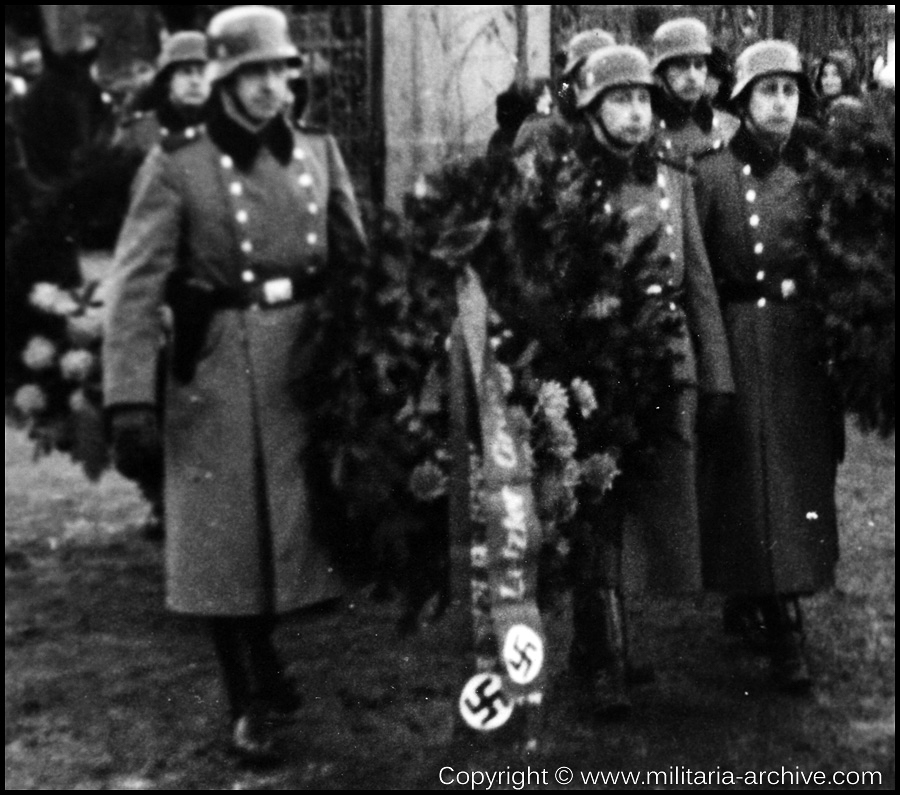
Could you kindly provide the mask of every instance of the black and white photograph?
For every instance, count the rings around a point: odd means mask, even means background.
[[[5,374],[6,790],[894,790],[895,780],[895,5],[460,5],[5,5]]]

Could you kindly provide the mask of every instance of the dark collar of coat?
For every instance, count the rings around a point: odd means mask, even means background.
[[[764,177],[773,171],[781,162],[801,173],[807,171],[811,151],[821,136],[819,129],[809,121],[798,120],[786,145],[781,150],[765,146],[748,128],[744,120],[729,146],[740,162],[750,165],[754,174]]]
[[[664,122],[668,128],[675,130],[681,129],[692,120],[694,121],[703,133],[708,134],[712,131],[714,116],[714,111],[708,99],[703,96],[693,107],[673,97],[667,90],[660,90],[653,95],[654,101],[654,110],[660,120]]]
[[[573,135],[573,146],[576,156],[594,173],[601,177],[610,189],[615,189],[630,179],[643,184],[654,184],[657,177],[657,162],[651,146],[647,143],[639,145],[630,156],[624,157],[612,151],[598,141],[589,124],[583,121],[578,123]]]
[[[156,108],[156,116],[161,128],[172,134],[180,133],[189,127],[196,126],[202,122],[204,112],[203,108],[178,107],[165,100]]]
[[[286,165],[290,162],[294,146],[293,133],[286,119],[279,115],[258,132],[253,132],[233,119],[226,110],[219,92],[214,92],[209,104],[207,123],[207,129],[211,139],[220,150],[232,157],[237,168],[245,172],[250,169],[261,149],[265,146],[282,165]]]

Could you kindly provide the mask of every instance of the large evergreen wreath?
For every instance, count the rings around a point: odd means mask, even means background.
[[[807,184],[815,214],[814,220],[818,265],[816,297],[825,318],[829,358],[833,378],[845,410],[856,419],[863,430],[876,430],[886,436],[895,430],[895,133],[893,92],[877,92],[867,97],[864,106],[856,113],[844,117],[828,130],[820,150],[813,158]]]

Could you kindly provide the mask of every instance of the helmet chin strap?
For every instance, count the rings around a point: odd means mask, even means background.
[[[616,137],[611,134],[601,118],[590,113],[589,118],[589,122],[596,136],[600,143],[609,149],[615,154],[622,157],[629,157],[637,148],[637,144],[631,144]]]

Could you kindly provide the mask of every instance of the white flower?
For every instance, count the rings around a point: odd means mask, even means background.
[[[612,489],[615,480],[621,473],[618,467],[618,460],[615,454],[607,452],[592,455],[581,464],[581,476],[584,483],[596,492],[602,495]]]
[[[75,414],[81,413],[90,407],[90,402],[82,389],[78,389],[71,394],[68,401],[70,410]]]
[[[597,410],[598,405],[593,387],[590,383],[580,378],[575,378],[572,382],[571,387],[575,397],[575,401],[583,418],[587,419],[593,412]]]
[[[57,350],[55,344],[50,340],[42,336],[35,336],[28,343],[22,354],[22,362],[31,370],[40,372],[50,369],[54,366]]]
[[[569,400],[565,389],[558,382],[552,381],[541,383],[537,398],[538,404],[547,418],[551,422],[555,419],[564,419],[569,407]]]
[[[30,304],[43,312],[62,316],[71,314],[79,309],[79,305],[69,292],[61,289],[56,284],[41,282],[34,285],[29,297]]]
[[[604,320],[612,316],[617,313],[621,306],[621,299],[615,296],[603,295],[595,298],[585,311],[585,315],[588,319],[599,320]]]
[[[96,361],[94,355],[87,351],[83,350],[71,350],[62,356],[60,360],[60,368],[64,379],[69,381],[82,382],[87,381],[95,369]]]
[[[497,370],[500,382],[502,394],[506,396],[510,395],[514,387],[514,380],[512,372],[508,366],[500,364]]]
[[[39,386],[32,384],[26,384],[19,388],[16,392],[13,398],[13,404],[17,410],[26,416],[33,416],[45,410],[48,404],[47,397],[43,390]]]

